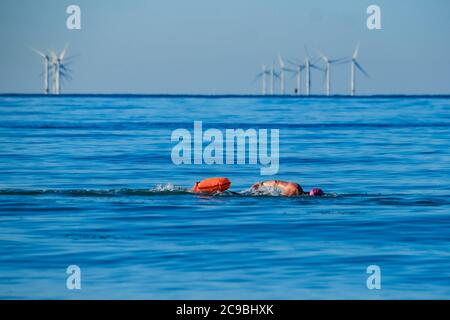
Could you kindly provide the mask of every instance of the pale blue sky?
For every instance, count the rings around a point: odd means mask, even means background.
[[[450,0],[369,0],[316,0],[312,1],[290,0],[150,0],[115,1],[111,0],[58,0],[0,0],[0,92],[41,93],[43,80],[39,76],[43,69],[40,58],[27,47],[61,50],[66,42],[70,42],[69,55],[79,54],[72,65],[73,80],[63,85],[62,92],[73,93],[190,93],[219,94],[232,93],[243,94],[260,92],[259,83],[253,83],[254,76],[260,71],[261,63],[271,64],[279,51],[284,57],[304,59],[303,45],[307,44],[311,52],[320,49],[332,58],[351,55],[357,41],[361,42],[360,61],[372,77],[368,80],[358,74],[357,90],[359,94],[394,94],[450,93]],[[332,93],[349,93],[349,66],[340,66],[332,69]],[[82,31],[70,31],[66,29],[66,7],[71,4],[80,5],[82,12]],[[378,4],[382,10],[382,31],[369,31],[366,27],[366,7],[371,4]],[[323,93],[324,82],[321,75],[313,73],[313,93]],[[293,91],[294,80],[289,77],[288,91]]]

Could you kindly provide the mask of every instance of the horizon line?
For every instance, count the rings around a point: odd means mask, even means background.
[[[146,98],[144,97],[155,98],[181,98],[185,97],[192,98],[283,98],[296,99],[308,98],[349,98],[353,99],[364,98],[450,98],[450,93],[446,94],[383,94],[361,95],[349,95],[337,94],[333,95],[313,94],[309,95],[281,94],[267,95],[259,94],[188,94],[182,93],[178,94],[170,93],[62,93],[58,95],[54,94],[34,93],[0,93],[0,97],[46,97],[50,98],[67,97],[139,97]]]

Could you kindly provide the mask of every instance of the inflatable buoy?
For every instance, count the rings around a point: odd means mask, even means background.
[[[198,193],[207,192],[205,193],[211,192],[215,192],[219,191],[222,192],[230,188],[231,183],[229,179],[221,177],[216,177],[218,178],[209,178],[196,183],[193,188],[193,191]]]

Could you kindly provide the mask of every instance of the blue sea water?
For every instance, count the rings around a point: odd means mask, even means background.
[[[123,298],[128,299],[347,299],[448,298],[450,293],[450,101],[448,97],[283,98],[273,97],[62,96],[58,97],[22,96],[1,96],[0,101],[0,298],[67,299]],[[173,165],[171,158],[171,132],[179,127],[193,131],[193,122],[202,120],[204,128],[280,129],[280,169],[275,177],[260,176],[260,165]],[[183,191],[196,181],[212,176],[227,176],[232,182],[231,190],[241,192],[259,180],[278,179],[298,182],[306,190],[319,186],[328,193],[321,198],[242,194],[196,195]],[[378,265],[381,271],[381,290],[369,290],[366,285],[368,265]],[[68,290],[66,269],[71,264],[81,268],[81,290]]]

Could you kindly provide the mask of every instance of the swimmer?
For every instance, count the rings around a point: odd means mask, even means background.
[[[270,181],[265,181],[254,184],[251,188],[253,190],[257,190],[263,187],[269,187],[276,188],[280,190],[282,195],[287,197],[294,196],[306,195],[313,196],[323,196],[324,192],[318,188],[313,188],[310,192],[305,192],[299,184],[293,182],[289,182],[277,180],[268,180]],[[196,182],[191,191],[195,193],[212,193],[223,192],[229,189],[231,185],[230,179],[221,177],[217,177],[215,178],[211,178],[205,179],[199,182]],[[231,192],[233,194],[237,194],[239,193]]]
[[[262,187],[272,187],[281,190],[281,194],[284,196],[295,196],[304,194],[304,192],[302,188],[299,184],[296,183],[277,180],[268,180],[270,181],[265,181],[254,184],[251,188],[253,190],[257,190]]]
[[[287,197],[294,196],[304,195],[315,196],[321,196],[325,194],[321,189],[317,188],[313,188],[310,192],[305,192],[299,184],[293,182],[289,182],[277,180],[268,180],[270,181],[265,181],[254,184],[251,188],[253,190],[257,190],[262,187],[271,187],[276,188],[280,190],[282,195]]]

